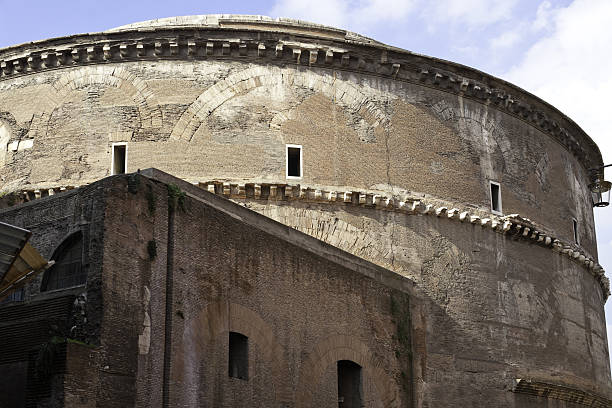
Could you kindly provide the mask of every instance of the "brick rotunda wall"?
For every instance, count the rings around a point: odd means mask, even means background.
[[[94,181],[111,173],[113,143],[127,144],[127,171],[154,167],[232,198],[253,209],[416,281],[427,306],[414,328],[421,331],[419,401],[435,406],[469,394],[476,400],[513,401],[512,380],[528,377],[609,395],[610,378],[603,306],[610,290],[597,259],[592,207],[588,191],[589,169],[602,165],[598,148],[575,123],[547,103],[506,82],[457,64],[409,53],[345,31],[294,22],[216,16],[177,24],[156,23],[155,28],[126,27],[110,32],[61,38],[0,50],[0,143],[6,143],[6,151],[0,155],[2,190],[31,197]],[[286,179],[286,144],[302,145],[304,173],[300,179]],[[502,215],[490,214],[490,181],[501,183]]]

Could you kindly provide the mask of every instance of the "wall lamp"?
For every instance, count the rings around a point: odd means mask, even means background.
[[[594,207],[605,207],[609,205],[610,201],[610,192],[612,185],[612,183],[604,180],[604,168],[612,166],[612,164],[608,164],[597,168],[590,169],[589,172],[590,172],[591,184],[588,186],[591,192],[592,199]]]

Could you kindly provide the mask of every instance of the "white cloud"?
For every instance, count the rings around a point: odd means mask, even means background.
[[[464,46],[453,46],[452,49],[453,52],[459,54],[466,56],[470,56],[478,54],[479,50],[479,48],[475,46],[471,45],[468,45]]]
[[[285,17],[296,18],[337,27],[344,28],[365,30],[370,27],[387,22],[399,21],[406,18],[412,10],[416,0],[353,0],[349,1],[337,0],[312,0],[307,2],[302,0],[278,0],[270,12],[274,17]]]
[[[513,30],[507,31],[494,38],[490,40],[490,46],[494,48],[508,48],[513,46],[517,44],[522,38],[521,31],[514,29]]]
[[[538,31],[550,27],[551,20],[553,16],[557,9],[553,9],[552,4],[548,1],[543,1],[539,6],[536,13],[536,18],[532,25],[532,29]]]
[[[277,0],[269,13],[275,17],[291,17],[363,32],[374,26],[398,22],[405,22],[410,17],[415,20],[425,23],[430,30],[434,31],[441,25],[443,29],[449,24],[465,27],[469,29],[491,25],[503,20],[508,20],[512,18],[512,12],[519,0],[439,0],[435,1],[425,0],[312,0],[307,2],[302,0]]]
[[[509,20],[506,29],[495,37],[490,40],[489,44],[492,49],[507,49],[518,45],[536,36],[541,37],[544,32],[550,32],[553,28],[553,21],[559,9],[553,7],[549,0],[544,0],[538,7],[536,11],[535,19],[523,17],[515,18]]]
[[[346,25],[346,4],[338,0],[313,0],[308,2],[300,0],[283,0],[277,2],[270,13],[276,17],[285,17],[296,18],[318,23],[342,27]]]
[[[518,1],[519,0],[439,0],[435,1],[429,1],[424,4],[423,16],[430,24],[449,23],[465,25],[470,28],[480,27],[490,25],[511,18],[512,12]]]
[[[612,2],[608,0],[575,0],[568,8],[559,9],[550,15],[550,34],[536,42],[526,53],[523,59],[517,65],[502,76],[536,94],[551,103],[573,119],[594,139],[601,149],[606,162],[612,161],[612,146],[609,97],[612,93],[612,77],[609,72],[612,67],[612,54],[608,52],[612,43]]]

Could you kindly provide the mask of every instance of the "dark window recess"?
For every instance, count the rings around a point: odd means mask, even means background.
[[[491,209],[494,211],[501,212],[501,203],[500,190],[500,186],[496,184],[491,183],[490,185],[491,193]]]
[[[579,244],[578,231],[578,224],[577,220],[573,219],[573,226],[574,240],[576,244]]]
[[[287,150],[287,161],[288,159],[287,175],[291,177],[301,177],[301,148],[297,147],[288,147]]]
[[[82,267],[82,237],[81,233],[76,233],[65,240],[55,252],[52,258],[56,263],[50,269],[46,271],[43,281],[41,291],[53,290],[70,287],[82,284],[86,282],[86,273]]]
[[[348,360],[341,360],[337,362],[338,388],[338,406],[341,408],[362,408],[362,368],[357,364]]]
[[[114,145],[113,148],[113,174],[122,174],[126,173],[126,145]]]
[[[249,338],[239,333],[231,332],[229,334],[229,352],[228,373],[229,377],[237,378],[239,379],[248,380],[248,339]]]

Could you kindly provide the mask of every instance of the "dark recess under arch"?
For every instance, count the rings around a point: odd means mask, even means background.
[[[87,278],[86,273],[82,267],[82,233],[79,231],[68,236],[59,246],[54,252],[51,258],[56,263],[45,273],[41,287],[41,292],[71,287],[85,283]]]

